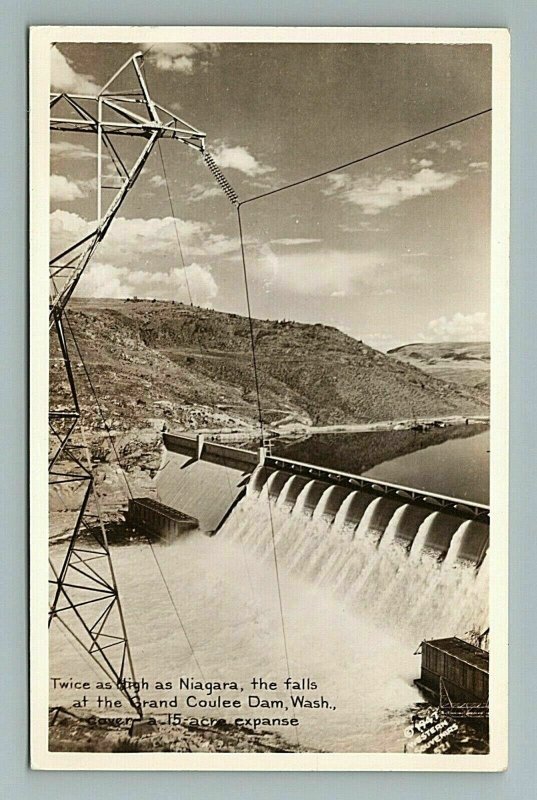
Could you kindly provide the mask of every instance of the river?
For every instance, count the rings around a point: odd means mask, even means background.
[[[420,659],[415,653],[422,639],[456,635],[462,637],[488,626],[488,566],[486,557],[480,569],[456,556],[471,523],[462,523],[453,535],[448,556],[442,561],[424,545],[432,525],[453,525],[453,519],[443,521],[438,512],[414,522],[411,549],[402,540],[412,508],[399,504],[379,539],[373,512],[384,499],[364,502],[359,521],[346,513],[356,501],[350,496],[333,518],[306,512],[299,494],[289,506],[285,489],[269,500],[267,483],[258,491],[252,491],[236,506],[216,536],[209,538],[194,530],[169,545],[137,543],[111,547],[138,678],[175,682],[181,676],[214,681],[234,680],[244,687],[243,698],[250,693],[250,681],[256,677],[281,683],[288,677],[314,680],[331,708],[292,712],[301,720],[293,734],[303,747],[338,752],[404,752],[404,732],[415,704],[423,700],[412,681],[419,675]],[[469,429],[377,464],[368,471],[388,480],[425,485],[444,493],[483,499],[488,431]],[[382,448],[375,437],[357,447],[357,438],[373,434],[345,434],[344,449],[338,451],[321,437],[292,445],[306,461],[304,447],[315,448],[317,462],[352,471],[352,464],[340,462],[342,451],[367,464],[373,453],[400,453],[409,442],[408,431],[392,432]],[[57,624],[51,630],[50,675],[96,680],[95,668]],[[71,704],[75,695],[66,690],[51,694],[51,704]],[[182,714],[202,716],[205,711],[185,708],[183,692],[178,709]],[[66,544],[52,547],[52,559],[59,566]],[[280,689],[272,695],[290,705],[289,693]],[[220,709],[215,715],[230,719],[238,712]],[[261,716],[274,717],[282,712],[263,710]],[[95,692],[88,692],[90,708],[94,708]],[[162,579],[161,570],[168,584],[170,597]],[[260,712],[240,711],[244,717]],[[164,696],[149,692],[144,697]]]

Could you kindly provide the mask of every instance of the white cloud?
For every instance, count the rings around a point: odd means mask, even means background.
[[[482,162],[472,162],[468,165],[470,169],[476,172],[482,172],[488,170],[489,166],[489,164],[486,160]]]
[[[395,207],[406,201],[416,197],[429,195],[434,192],[449,189],[462,178],[454,173],[443,173],[427,167],[422,167],[419,171],[407,176],[400,175],[395,177],[378,175],[373,177],[355,178],[345,173],[329,176],[330,187],[323,191],[328,195],[336,195],[342,200],[359,206],[365,215],[376,215],[389,208]]]
[[[443,154],[451,150],[461,151],[465,145],[464,146],[463,142],[457,139],[451,139],[441,144],[435,141],[429,142],[425,147],[426,150],[433,150]]]
[[[266,293],[272,291],[319,297],[338,297],[351,296],[362,293],[366,290],[371,294],[376,290],[403,284],[407,287],[421,275],[421,270],[414,265],[409,266],[392,263],[383,254],[374,252],[358,253],[335,251],[315,252],[306,254],[294,252],[275,254],[266,246],[261,248],[258,261]]]
[[[207,57],[218,53],[218,45],[207,43],[177,43],[170,43],[144,44],[140,46],[145,50],[150,50],[145,57],[159,69],[166,71],[173,71],[191,74],[197,64],[201,66],[205,65]]]
[[[431,160],[423,158],[419,160],[414,158],[412,160],[411,158],[411,163],[417,166],[424,167],[430,167],[435,163]]]
[[[76,94],[89,94],[93,95],[97,94],[100,90],[91,75],[80,74],[75,71],[67,58],[59,51],[57,47],[53,47],[51,53],[51,83],[53,91],[62,92],[66,92]]]
[[[82,144],[74,143],[66,141],[57,141],[50,144],[50,153],[52,157],[80,160],[85,159],[97,159],[97,154]]]
[[[274,171],[275,168],[258,162],[255,157],[251,155],[246,147],[238,146],[231,147],[222,143],[213,152],[214,159],[222,169],[230,168],[238,170],[251,177],[262,175]]]
[[[457,312],[450,318],[443,316],[437,319],[431,320],[428,324],[427,330],[422,337],[428,341],[488,341],[490,334],[487,314],[483,312],[478,312],[467,315]]]
[[[166,185],[166,180],[160,175],[158,174],[153,176],[149,179],[149,183],[153,186],[157,188],[158,188],[162,187]]]
[[[184,268],[174,267],[166,271],[133,270],[126,267],[119,267],[106,263],[94,262],[88,267],[80,281],[77,291],[79,296],[92,297],[123,298],[129,297],[150,298],[188,302],[188,292]],[[188,282],[194,303],[198,305],[208,305],[218,292],[218,288],[211,271],[209,267],[193,263],[186,267]]]
[[[172,217],[143,219],[128,219],[121,217],[115,219],[105,237],[98,247],[97,256],[101,262],[134,268],[150,265],[161,268],[165,263],[178,258],[178,249],[175,228],[176,223],[186,258],[224,256],[237,252],[237,241],[212,231],[210,225],[204,222],[176,219]],[[95,228],[95,221],[88,221],[76,214],[62,210],[56,210],[50,215],[51,247],[53,253],[61,252]]]
[[[318,243],[324,240],[315,238],[282,238],[278,239],[272,240],[272,244],[279,244],[285,246],[299,246],[309,244]]]
[[[50,199],[59,202],[69,202],[84,197],[84,193],[77,182],[68,180],[65,176],[54,174],[50,176]]]
[[[212,197],[220,197],[225,198],[226,196],[219,186],[212,186],[208,187],[200,183],[192,185],[188,198],[191,202],[197,202]]]

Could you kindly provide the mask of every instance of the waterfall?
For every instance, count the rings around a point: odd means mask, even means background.
[[[247,688],[253,675],[280,682],[290,673],[295,677],[311,676],[336,709],[300,714],[300,744],[332,752],[402,752],[411,708],[422,699],[412,680],[419,675],[419,656],[413,655],[422,639],[458,635],[487,628],[488,570],[488,527],[482,521],[462,519],[394,495],[382,495],[291,475],[285,471],[262,467],[254,474],[245,496],[233,509],[216,536],[210,538],[195,530],[168,544],[155,543],[153,555],[145,542],[114,548],[114,565],[122,592],[127,626],[139,675],[152,680],[176,680],[178,675],[198,675],[193,650],[207,680],[237,680]],[[51,631],[51,674],[88,678],[88,665],[55,626]],[[69,705],[74,697],[60,693],[52,698],[53,704]],[[228,722],[237,714],[233,709],[219,711]],[[56,565],[62,563],[62,547],[52,552]],[[285,620],[286,647],[283,642],[281,609]],[[263,716],[279,716],[276,709],[264,712]],[[180,608],[182,624],[178,624],[175,608]],[[95,709],[95,691],[88,706]],[[194,713],[184,706],[179,710],[189,715]],[[288,700],[287,693],[280,691],[277,696]]]
[[[230,515],[218,535],[240,541],[260,557],[273,560],[275,546],[278,562],[283,568],[336,597],[350,612],[370,620],[416,646],[422,638],[457,635],[463,637],[471,630],[487,628],[487,606],[486,551],[488,544],[488,526],[478,521],[462,519],[441,509],[435,511],[410,503],[403,497],[379,496],[359,489],[355,491],[279,471],[256,477],[253,488]]]

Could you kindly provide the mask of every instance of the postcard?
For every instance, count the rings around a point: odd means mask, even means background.
[[[33,768],[80,770],[335,770],[498,771],[507,767],[507,609],[509,164],[509,34],[502,29],[138,27],[32,27],[30,71],[31,507],[31,735]]]

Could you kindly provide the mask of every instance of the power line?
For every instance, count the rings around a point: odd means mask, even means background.
[[[315,174],[252,197],[240,202],[239,205],[243,205],[306,183],[353,165],[367,160],[405,145],[471,120],[491,112],[493,108],[488,108],[481,111],[416,135],[368,154]]]
[[[185,262],[175,213],[168,179],[165,164],[161,147],[160,138],[157,141],[157,147],[159,154],[161,163],[171,212],[174,225],[175,234],[177,242],[185,278],[186,287],[190,305],[194,306],[188,278],[187,268]],[[144,57],[157,45],[153,44],[142,54],[142,62],[141,66],[145,81],[147,82],[147,78],[145,68]]]
[[[237,206],[237,212],[238,226],[242,265],[246,299],[252,355],[255,387],[257,399],[258,413],[260,429],[261,447],[264,443],[264,426],[261,402],[260,390],[256,357],[255,339],[253,325],[250,300],[248,280],[245,256],[245,251],[240,206]]]
[[[175,233],[181,260],[182,265],[184,272],[187,291],[189,299],[190,305],[193,306],[193,301],[188,278],[188,274],[178,229],[177,220],[175,213],[168,179],[161,147],[160,139],[157,142],[157,146],[162,166],[169,203],[174,225]]]
[[[237,214],[241,255],[250,333],[253,367],[259,417],[261,440],[261,446],[264,446],[264,432],[262,411],[257,364],[253,323],[250,300],[243,232],[241,219],[240,206],[237,206]],[[270,499],[270,493],[267,497],[275,573],[278,594],[279,608],[285,657],[288,674],[290,677],[290,668],[285,621],[282,598],[278,559],[277,554],[275,532]]]
[[[114,438],[109,427],[90,374],[81,351],[71,323],[66,311],[64,309],[64,318],[68,327],[82,367],[95,401],[101,420],[106,432],[124,481],[131,499],[133,499],[133,494],[128,480],[126,474],[126,470],[122,464],[116,446]]]

